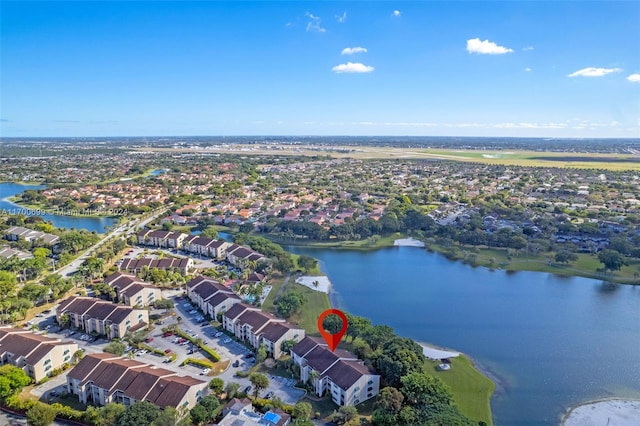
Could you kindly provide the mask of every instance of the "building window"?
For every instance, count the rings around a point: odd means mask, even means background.
[[[373,380],[369,380],[368,383],[368,385],[372,385],[373,384]]]

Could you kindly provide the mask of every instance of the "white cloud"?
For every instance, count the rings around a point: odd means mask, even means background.
[[[309,12],[306,12],[305,15],[309,20],[306,26],[306,31],[309,32],[315,32],[322,33],[326,32],[326,29],[321,26],[321,19],[317,16],[316,16]]]
[[[532,70],[532,69],[528,67],[523,70],[527,72],[533,71]]]
[[[401,16],[401,12],[399,10],[395,10],[392,12],[392,16],[396,17],[400,17]]]
[[[365,65],[361,63],[356,63],[348,62],[345,64],[341,64],[333,67],[332,70],[336,73],[369,73],[374,71],[375,67]]]
[[[346,11],[341,15],[336,15],[335,17],[337,21],[337,22],[342,23],[346,22],[347,18],[347,13]]]
[[[367,51],[367,49],[362,47],[353,47],[351,48],[346,48],[341,51],[341,54],[344,55],[352,55],[358,53],[366,53]]]
[[[484,54],[488,54],[493,55],[510,53],[514,51],[512,49],[497,45],[497,44],[488,40],[481,41],[479,38],[475,38],[467,40],[467,44],[466,48],[469,53]]]
[[[521,50],[526,51],[530,51],[534,50],[534,47],[532,46],[529,46],[525,47]]]
[[[627,78],[628,81],[633,82],[640,82],[640,73],[633,73],[635,74],[630,74]]]
[[[623,70],[619,68],[604,68],[588,67],[583,69],[579,70],[568,75],[568,77],[575,77],[579,76],[588,77],[601,77],[611,73],[620,72]]]

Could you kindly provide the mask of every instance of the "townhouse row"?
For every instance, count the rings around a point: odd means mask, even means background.
[[[158,230],[141,230],[136,235],[138,244],[162,248],[177,249],[181,249],[187,252],[220,260],[226,260],[234,266],[243,267],[247,266],[248,262],[259,262],[265,260],[265,256],[246,247],[236,244],[204,237],[177,232]]]

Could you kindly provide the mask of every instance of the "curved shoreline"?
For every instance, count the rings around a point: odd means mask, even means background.
[[[581,403],[568,409],[566,413],[562,416],[560,423],[563,426],[574,426],[609,425],[614,426],[635,425],[640,424],[640,399],[611,397],[594,400]]]

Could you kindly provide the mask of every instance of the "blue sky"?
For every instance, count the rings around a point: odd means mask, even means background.
[[[260,135],[417,135],[587,137],[640,137],[640,1],[470,1],[239,2],[9,2],[0,2],[0,136]]]

